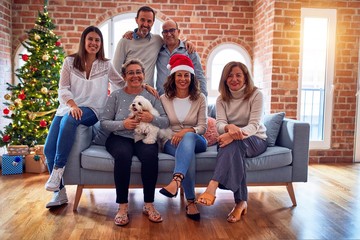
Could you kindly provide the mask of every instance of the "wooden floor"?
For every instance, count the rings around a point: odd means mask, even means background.
[[[45,209],[45,205],[51,197],[51,193],[44,191],[44,184],[47,179],[48,174],[29,174],[0,176],[0,239],[112,239],[169,239],[173,240],[192,239],[360,239],[360,164],[324,165],[310,165],[308,183],[295,183],[294,187],[298,205],[292,208],[291,201],[285,187],[249,187],[248,213],[239,223],[231,224],[226,221],[226,217],[233,205],[232,194],[227,191],[219,191],[215,204],[211,207],[200,206],[201,222],[195,222],[186,218],[184,210],[184,202],[179,196],[174,199],[167,199],[156,191],[156,205],[165,220],[161,223],[152,223],[141,213],[142,203],[142,189],[132,189],[130,193],[130,224],[125,227],[118,227],[113,224],[113,218],[117,208],[114,189],[102,189],[84,190],[77,213],[72,211],[72,203],[76,189],[73,185],[67,187],[70,203],[62,207],[52,210]],[[198,188],[196,193],[201,193],[204,189]]]

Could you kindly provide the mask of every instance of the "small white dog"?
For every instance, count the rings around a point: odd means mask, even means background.
[[[135,142],[141,140],[146,144],[151,144],[156,143],[159,130],[159,128],[150,123],[144,122],[140,122],[140,124],[136,127],[134,131],[135,133],[134,138]],[[132,103],[129,107],[130,112],[129,117],[132,118],[137,118],[138,114],[144,111],[149,111],[152,115],[156,117],[160,115],[158,111],[154,108],[149,100],[144,97],[140,95],[139,95],[137,96],[136,96]]]

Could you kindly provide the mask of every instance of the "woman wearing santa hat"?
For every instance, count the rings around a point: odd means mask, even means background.
[[[169,154],[175,156],[175,167],[172,181],[165,187],[160,190],[160,193],[171,198],[177,196],[179,186],[182,184],[188,203],[186,209],[186,215],[191,219],[196,220],[200,220],[200,214],[196,206],[195,197],[195,153],[206,152],[207,142],[203,135],[206,131],[207,127],[207,105],[205,95],[200,92],[199,83],[195,76],[193,63],[189,57],[179,54],[174,54],[169,61],[170,74],[164,86],[165,93],[160,98],[169,119],[172,132],[172,137],[164,144],[164,152]]]

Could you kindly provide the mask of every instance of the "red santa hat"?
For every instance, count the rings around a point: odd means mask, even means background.
[[[179,54],[175,54],[170,58],[168,66],[167,67],[170,71],[170,75],[175,72],[180,70],[184,70],[190,72],[191,74],[195,74],[194,71],[194,66],[191,59],[185,55]]]

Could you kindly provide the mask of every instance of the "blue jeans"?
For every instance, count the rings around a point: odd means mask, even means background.
[[[164,152],[173,156],[175,156],[175,165],[174,174],[179,173],[183,174],[184,178],[182,184],[186,197],[186,199],[191,200],[195,199],[195,173],[196,169],[195,154],[206,151],[207,147],[206,141],[204,137],[196,133],[188,132],[184,136],[180,142],[177,147],[171,143],[170,139],[165,143]]]
[[[50,174],[55,166],[61,168],[66,165],[68,156],[74,143],[76,131],[77,127],[81,124],[88,126],[94,125],[98,120],[96,114],[90,108],[86,107],[80,107],[83,113],[83,114],[80,120],[77,120],[69,114],[62,116],[55,116],[51,124],[45,143],[44,149],[44,153],[46,157],[48,167]],[[63,184],[59,187],[62,188]]]

